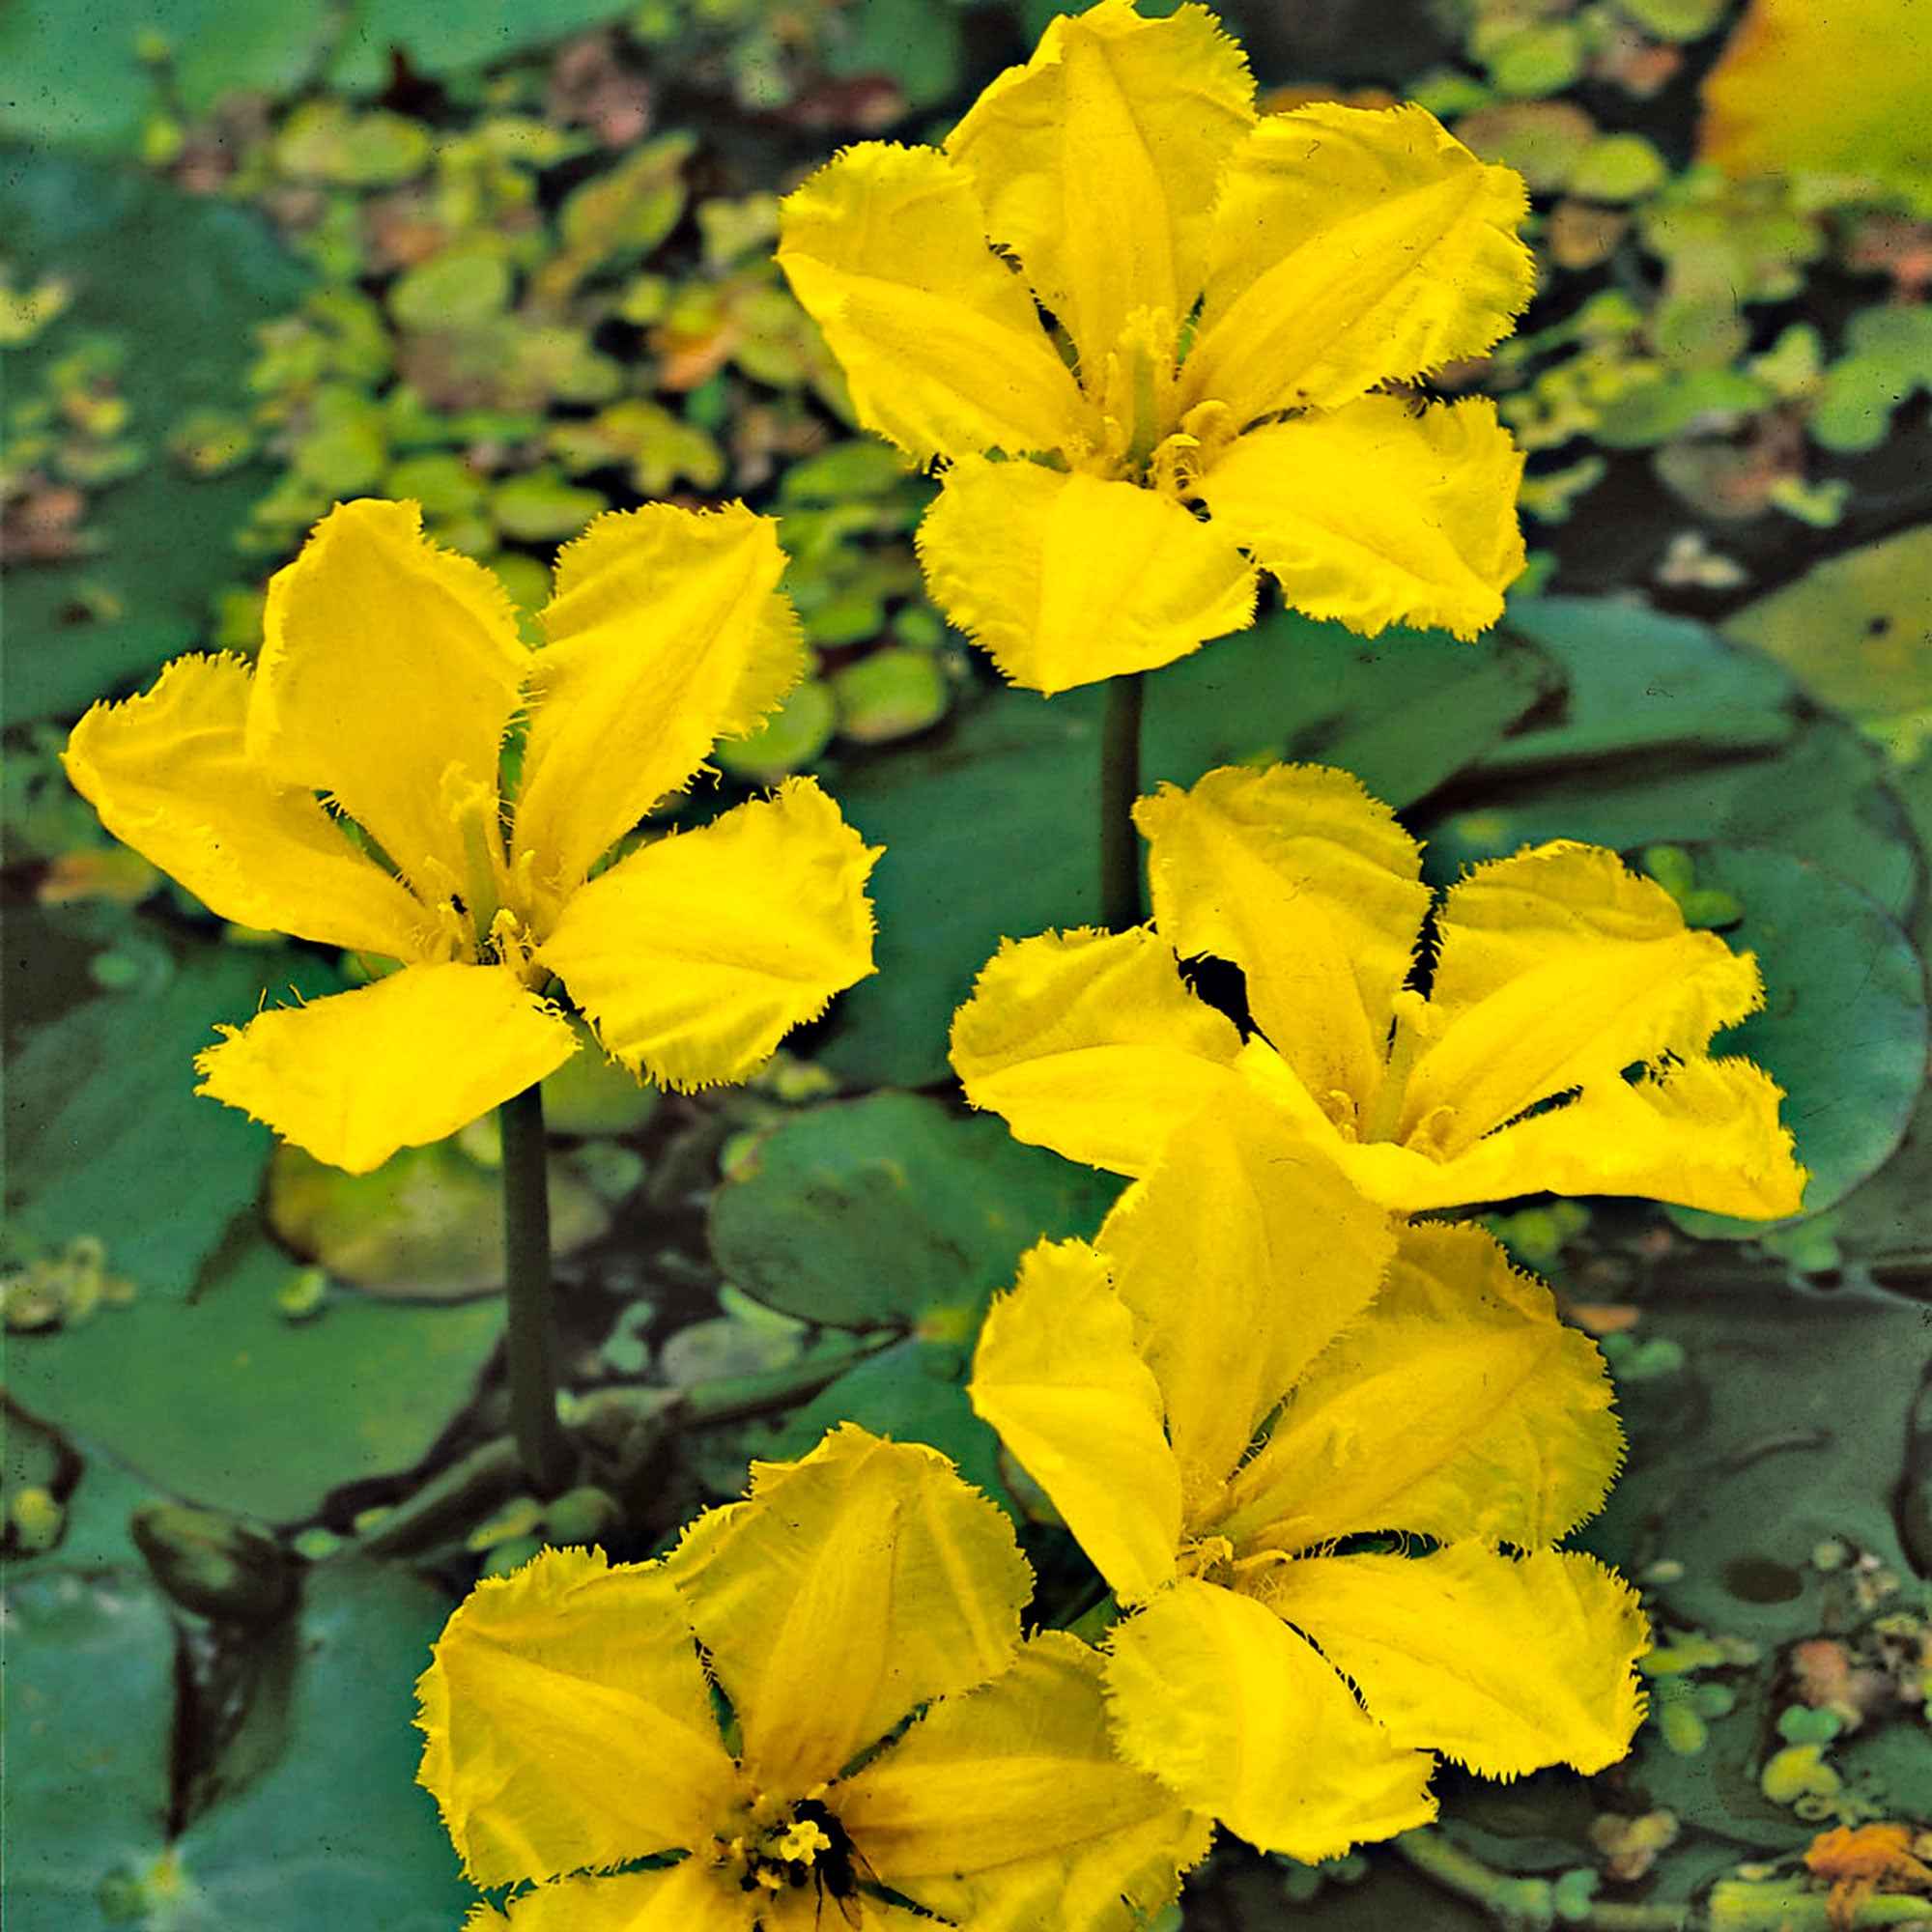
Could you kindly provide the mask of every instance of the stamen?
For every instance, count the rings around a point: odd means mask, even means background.
[[[498,818],[498,804],[495,790],[467,778],[461,767],[452,763],[444,772],[440,784],[441,804],[461,832],[465,857],[465,874],[460,895],[474,931],[479,937],[490,932],[501,905],[504,864]]]
[[[779,1857],[788,1862],[796,1861],[810,1865],[819,1853],[831,1849],[834,1839],[815,1822],[809,1819],[795,1821],[790,1828],[777,1842],[776,1850]]]

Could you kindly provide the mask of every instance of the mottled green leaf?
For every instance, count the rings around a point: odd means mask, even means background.
[[[145,176],[14,151],[0,154],[0,234],[16,275],[63,275],[75,288],[71,309],[24,349],[9,352],[9,396],[20,396],[81,332],[100,332],[126,346],[119,388],[129,405],[129,434],[159,450],[176,425],[198,409],[232,410],[242,395],[256,326],[294,308],[307,278],[251,212],[212,199],[187,196]],[[69,563],[25,565],[7,576],[7,669],[0,717],[6,723],[76,711],[122,681],[139,678],[174,653],[207,643],[209,598],[237,570],[231,538],[270,477],[257,460],[198,479],[159,458],[127,479],[91,494],[86,526],[99,540],[99,552]],[[25,90],[0,41],[0,64],[10,95]],[[10,10],[0,35],[17,32],[25,14]],[[67,10],[76,24],[94,20],[86,10]]]
[[[882,1094],[817,1108],[784,1122],[757,1148],[752,1163],[714,1196],[710,1220],[712,1250],[728,1280],[771,1306],[809,1321],[854,1328],[884,1324],[914,1326],[935,1339],[965,1340],[987,1294],[1011,1283],[1019,1254],[1040,1236],[1092,1234],[1117,1191],[1118,1182],[1013,1141],[1002,1122],[989,1117],[962,1118],[938,1101],[904,1094]]]

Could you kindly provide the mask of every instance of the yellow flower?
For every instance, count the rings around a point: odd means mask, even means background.
[[[1418,1825],[1434,1814],[1431,1750],[1499,1777],[1561,1762],[1594,1773],[1623,1756],[1642,1711],[1632,1666],[1649,1643],[1634,1591],[1591,1557],[1552,1546],[1600,1507],[1622,1453],[1606,1375],[1593,1344],[1557,1321],[1550,1295],[1475,1225],[1412,1225],[1401,1233],[1257,1095],[1236,1094],[1183,1126],[1151,1176],[1125,1194],[1094,1242],[1039,1243],[984,1323],[971,1399],[1048,1494],[1123,1605],[1145,1605],[1114,1628],[1106,1689],[1122,1754],[1256,1844],[1313,1861]]]
[[[1406,1213],[1535,1192],[1631,1194],[1745,1217],[1798,1212],[1804,1176],[1777,1121],[1780,1090],[1748,1060],[1709,1057],[1711,1037],[1762,1005],[1757,964],[1712,933],[1688,930],[1675,900],[1605,849],[1559,840],[1474,867],[1434,906],[1420,877],[1420,846],[1350,774],[1321,766],[1229,767],[1138,802],[1134,818],[1149,841],[1153,930],[1055,932],[1003,945],[953,1021],[952,1063],[972,1102],[1002,1114],[1017,1137],[1122,1175],[1146,1173],[1174,1123],[1219,1094],[1258,1089],[1382,1206]],[[1249,1038],[1188,989],[1176,958],[1212,955],[1240,967],[1255,1030]],[[1421,964],[1428,990],[1406,983]]]
[[[1013,681],[1046,693],[1163,664],[1252,620],[1260,564],[1297,608],[1372,634],[1399,620],[1471,636],[1495,620],[1524,555],[1515,509],[1522,460],[1484,399],[1423,409],[1382,389],[1489,350],[1530,298],[1532,262],[1515,234],[1528,202],[1516,173],[1481,163],[1421,107],[1368,111],[1321,102],[1258,120],[1245,58],[1203,6],[1143,20],[1129,0],[1103,0],[1083,14],[1053,20],[1029,64],[999,75],[939,149],[863,142],[844,151],[784,201],[779,260],[845,371],[859,420],[917,458],[949,466],[918,541],[931,595]],[[1037,302],[1060,319],[1067,355],[1042,326]]]
[[[250,1113],[325,1162],[363,1173],[402,1148],[436,1141],[552,1072],[575,1050],[575,1034],[543,990],[560,978],[612,1058],[668,1086],[738,1080],[871,967],[871,915],[863,885],[874,858],[811,781],[796,780],[696,831],[647,844],[593,877],[595,866],[651,807],[688,782],[716,740],[753,729],[804,669],[797,622],[777,586],[783,563],[771,522],[735,505],[705,515],[661,505],[599,518],[559,554],[541,652],[526,649],[507,597],[487,569],[425,541],[416,505],[365,499],[337,507],[270,584],[258,667],[230,656],[178,658],[145,696],[91,710],[72,730],[64,762],[111,832],[231,921],[400,960],[404,969],[362,989],[259,1017],[200,1056],[201,1092]],[[498,798],[506,736],[525,719],[515,801]]]
[[[985,1932],[1125,1932],[1161,1909],[1207,1845],[1203,1827],[1151,1777],[1120,1762],[1109,1745],[1098,1657],[1064,1632],[1019,1638],[1031,1576],[1005,1518],[934,1450],[884,1441],[848,1423],[798,1463],[753,1465],[750,1499],[700,1517],[668,1559],[609,1567],[599,1551],[551,1549],[508,1578],[484,1581],[453,1616],[418,1687],[426,1747],[421,1770],[471,1880],[483,1887],[537,1882],[505,1907],[513,1932],[804,1932],[835,1923],[915,1932],[940,1918]],[[678,1863],[609,1876],[611,1867],[678,1852]],[[730,1712],[722,1733],[714,1685]]]

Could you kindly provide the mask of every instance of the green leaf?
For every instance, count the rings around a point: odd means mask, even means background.
[[[91,1235],[104,1242],[108,1268],[132,1279],[145,1298],[156,1301],[185,1296],[236,1214],[253,1203],[272,1140],[268,1130],[235,1110],[195,1094],[194,1055],[215,1041],[215,1023],[243,1024],[268,995],[313,997],[336,990],[340,981],[315,954],[287,948],[259,949],[203,945],[180,956],[156,958],[163,983],[100,994],[32,1031],[9,1076],[7,1208],[18,1231],[49,1245]]]
[[[1725,634],[1776,660],[1816,700],[1842,713],[1901,759],[1910,759],[1932,736],[1932,528],[1919,527],[1836,555],[1812,567],[1803,578],[1743,608],[1725,621]]]
[[[390,82],[394,56],[402,54],[412,71],[440,79],[470,72],[621,15],[627,9],[611,0],[480,0],[454,10],[438,0],[352,0],[345,28],[329,61],[328,83],[353,93],[379,92]]]
[[[1002,1122],[990,1118],[960,1118],[938,1101],[906,1094],[882,1094],[810,1110],[781,1124],[756,1151],[753,1167],[720,1188],[710,1208],[712,1252],[728,1280],[769,1305],[805,1320],[851,1328],[896,1323],[962,1342],[990,1292],[1011,1284],[1019,1255],[1043,1236],[1091,1235],[1119,1188],[1116,1181],[1013,1141]]]
[[[878,974],[842,997],[823,1060],[858,1084],[921,1085],[947,1077],[946,1037],[952,1015],[1001,938],[1093,922],[1098,915],[1096,823],[1101,688],[1088,686],[1048,699],[1015,689],[960,706],[946,736],[858,761],[835,780],[846,815],[873,842],[887,846],[870,887],[879,915]],[[1163,780],[1185,783],[1228,761],[1281,758],[1340,764],[1357,773],[1372,791],[1399,805],[1411,803],[1472,761],[1543,696],[1553,681],[1546,660],[1520,643],[1495,635],[1472,646],[1435,633],[1389,632],[1375,641],[1286,612],[1151,674],[1147,687],[1143,789]]]
[[[920,733],[943,719],[949,705],[952,688],[931,653],[895,645],[869,654],[837,672],[831,680],[841,729],[846,736],[862,743],[884,742]]]
[[[895,84],[910,108],[930,108],[945,100],[958,85],[964,53],[961,24],[956,14],[928,0],[860,0],[846,11],[843,37],[832,41],[826,52],[827,71],[841,78],[884,74]]]
[[[761,1453],[778,1458],[801,1457],[817,1444],[826,1431],[847,1420],[893,1440],[923,1442],[951,1457],[965,1480],[1009,1510],[1014,1510],[1000,1471],[998,1436],[973,1410],[964,1386],[971,1352],[957,1345],[910,1337],[880,1351],[840,1377],[784,1421],[772,1447]]]
[[[1662,1284],[1668,1296],[1646,1313],[1639,1333],[1680,1345],[1688,1365],[1675,1374],[1620,1383],[1619,1402],[1635,1449],[1602,1516],[1577,1541],[1635,1574],[1664,1558],[1682,1571],[1653,1584],[1661,1619],[1678,1628],[1720,1633],[1768,1645],[1844,1625],[1854,1578],[1812,1563],[1818,1546],[1839,1539],[1865,1549],[1900,1577],[1914,1574],[1888,1501],[1904,1469],[1908,1424],[1925,1362],[1925,1309],[1880,1291],[1843,1286],[1829,1295],[1769,1284],[1752,1293],[1699,1282],[1709,1263],[1695,1256]]]
[[[350,1175],[286,1144],[276,1147],[270,1164],[265,1217],[274,1235],[298,1255],[317,1262],[334,1277],[376,1294],[434,1300],[458,1299],[503,1286],[502,1187],[499,1174],[474,1160],[455,1139],[402,1151],[369,1174]],[[549,1187],[553,1257],[561,1259],[605,1234],[611,1215],[571,1154],[556,1151],[551,1157]]]
[[[276,1301],[296,1264],[277,1250],[250,1244],[186,1306],[151,1293],[124,1309],[101,1309],[86,1324],[10,1338],[9,1388],[28,1409],[70,1435],[92,1441],[160,1488],[206,1506],[284,1522],[309,1516],[328,1490],[353,1480],[407,1469],[421,1460],[455,1412],[468,1402],[501,1331],[502,1310],[497,1299],[442,1307],[337,1295],[314,1320],[292,1323]]]
[[[1732,894],[1746,906],[1743,921],[1724,934],[1738,950],[1756,952],[1766,987],[1766,1008],[1714,1040],[1714,1052],[1747,1054],[1785,1090],[1783,1120],[1797,1137],[1797,1154],[1811,1174],[1804,1195],[1805,1217],[1833,1207],[1887,1161],[1900,1142],[1926,1077],[1926,996],[1923,967],[1899,923],[1864,894],[1787,852],[1706,845],[1695,857],[1698,890]],[[1766,1232],[1766,1223],[1685,1209],[1670,1209],[1679,1228],[1722,1240],[1745,1240]]]
[[[1520,771],[1609,753],[1752,750],[1787,745],[1798,732],[1790,680],[1749,655],[1729,648],[1707,626],[1616,600],[1548,597],[1512,600],[1506,622],[1562,667],[1568,686],[1559,716],[1509,736],[1483,754],[1485,772]]]
[[[382,1926],[385,1932],[450,1932],[472,1900],[429,1795],[413,1781],[422,1741],[413,1727],[413,1685],[452,1606],[439,1592],[407,1573],[343,1557],[311,1571],[298,1621],[273,1646],[256,1698],[285,1709],[286,1745],[264,1772],[190,1825],[175,1848],[188,1896],[170,1932],[232,1932],[232,1928],[272,1924],[277,1932],[339,1932],[346,1926]]]
[[[1798,1157],[1811,1174],[1804,1200],[1805,1217],[1829,1209],[1884,1164],[1900,1143],[1925,1079],[1927,1021],[1923,966],[1903,929],[1869,896],[1800,858],[1776,850],[1706,846],[1695,855],[1697,888],[1728,893],[1743,903],[1744,919],[1724,935],[1736,948],[1755,952],[1767,985],[1767,1008],[1716,1038],[1714,1051],[1746,1055],[1766,1067],[1786,1093],[1781,1117],[1795,1134]],[[1768,1224],[1674,1208],[1677,1224],[1696,1235],[1739,1240],[1764,1234]]]
[[[307,277],[251,213],[212,199],[185,196],[150,178],[14,150],[0,154],[0,225],[14,271],[25,280],[55,273],[74,283],[72,308],[28,346],[9,353],[9,393],[25,396],[48,363],[67,354],[76,333],[102,332],[127,350],[119,380],[133,436],[158,449],[180,421],[200,410],[232,410],[242,393],[256,326],[294,308]],[[189,478],[174,464],[156,461],[124,480],[91,494],[85,526],[99,539],[99,552],[62,565],[31,565],[8,573],[8,662],[0,723],[71,712],[179,651],[205,644],[210,596],[237,570],[231,539],[271,475],[261,462],[247,461],[216,476]],[[0,62],[12,96],[28,94],[27,77],[10,62],[4,43],[30,14],[14,9],[0,29]],[[98,17],[86,9],[62,10],[92,41]],[[96,62],[77,54],[67,72],[92,74]]]
[[[1693,1828],[1762,1856],[1800,1849],[1819,1828],[1764,1797],[1757,1776],[1777,1740],[1772,1722],[1791,1700],[1786,1646],[1823,1632],[1841,1637],[1909,1599],[1914,1567],[1889,1501],[1904,1476],[1925,1350],[1925,1309],[1875,1290],[1844,1286],[1830,1296],[1770,1284],[1751,1293],[1708,1282],[1708,1263],[1698,1259],[1658,1284],[1667,1297],[1645,1315],[1641,1333],[1679,1347],[1688,1365],[1674,1374],[1621,1383],[1618,1398],[1634,1448],[1604,1515],[1577,1539],[1586,1548],[1645,1579],[1653,1622],[1680,1666],[1715,1670],[1737,1700],[1727,1715],[1711,1715],[1700,1748],[1675,1748],[1656,1718],[1641,1730],[1632,1760],[1612,1773],[1620,1813],[1663,1806]],[[1833,1767],[1891,1813],[1911,1804],[1924,1739],[1909,1716],[1893,1713],[1832,1750]],[[1718,1641],[1674,1642],[1676,1632],[1706,1633]],[[1887,1575],[1909,1593],[1885,1599]],[[1848,1561],[1848,1547],[1870,1559],[1865,1568]],[[1664,1890],[1677,1896],[1681,1881],[1666,1875]]]
[[[161,1599],[136,1571],[84,1579],[68,1570],[43,1569],[9,1579],[5,1600],[9,1655],[14,1665],[4,1672],[7,1774],[0,1802],[8,1858],[6,1895],[8,1932],[108,1932],[114,1921],[102,1908],[161,1856],[169,1811],[169,1760],[175,1688],[175,1634]]]
[[[463,328],[498,314],[508,305],[514,281],[503,249],[491,239],[477,239],[449,246],[403,273],[389,293],[390,312],[401,327],[413,329]]]
[[[228,0],[145,0],[137,7],[90,8],[54,0],[12,0],[0,14],[0,69],[8,77],[0,107],[0,137],[128,155],[137,152],[149,122],[168,105],[167,93],[191,114],[205,114],[228,94],[246,90],[284,97],[298,91],[315,63],[331,14],[326,0],[298,0],[270,9],[233,6]],[[163,56],[159,62],[143,58],[144,50]]]
[[[1837,873],[1899,917],[1913,904],[1921,871],[1918,846],[1877,753],[1838,720],[1809,714],[1788,681],[1779,696],[1776,669],[1697,627],[1609,599],[1538,599],[1512,606],[1509,622],[1571,672],[1571,697],[1561,716],[1513,734],[1460,781],[1453,799],[1418,826],[1429,838],[1430,876],[1447,883],[1466,864],[1514,852],[1526,842],[1572,838],[1628,850],[1655,843],[1719,842],[1777,845]]]

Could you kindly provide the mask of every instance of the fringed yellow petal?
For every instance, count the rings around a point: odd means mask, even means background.
[[[842,152],[783,201],[778,261],[844,370],[859,420],[923,461],[998,448],[1017,453],[1054,449],[1082,437],[1086,411],[1076,384],[1046,334],[1025,284],[988,244],[981,212],[965,170],[936,149],[863,142]]]
[[[1270,1573],[1267,1602],[1360,1686],[1369,1710],[1401,1743],[1438,1750],[1485,1776],[1512,1776],[1562,1762],[1589,1775],[1624,1757],[1644,1710],[1634,1664],[1651,1646],[1635,1590],[1590,1555],[1545,1549],[1515,1560],[1476,1543],[1455,1543],[1429,1556],[1366,1555],[1302,1559]]]
[[[1167,663],[1253,621],[1256,575],[1229,538],[1155,490],[1027,463],[967,457],[951,466],[915,539],[930,595],[952,620],[987,650],[1009,681],[1047,694]]]
[[[666,1086],[685,1090],[742,1079],[772,1055],[785,1033],[823,1012],[835,994],[872,972],[872,912],[864,886],[880,848],[867,848],[813,780],[786,780],[774,797],[736,807],[709,825],[643,846],[572,895],[538,957],[563,980],[610,1055]]]
[[[568,1020],[500,966],[452,963],[406,968],[370,985],[296,1008],[264,1009],[243,1028],[220,1027],[225,1038],[197,1057],[201,1094],[244,1111],[320,1160],[355,1174],[373,1170],[400,1149],[440,1140],[552,1073],[578,1048]]]
[[[983,1688],[938,1703],[904,1738],[837,1789],[838,1815],[882,1882],[951,1922],[981,1932],[1127,1932],[1152,1921],[1178,1892],[1179,1873],[1206,1854],[1212,1822],[1183,1808],[1160,1782],[1120,1761],[1109,1738],[1099,1656],[1065,1632],[1043,1632],[1029,1640],[1008,1671]]]
[[[1404,1211],[1507,1199],[1523,1193],[1627,1194],[1745,1218],[1777,1219],[1800,1212],[1807,1172],[1794,1159],[1792,1134],[1778,1123],[1782,1092],[1760,1067],[1741,1058],[1697,1058],[1646,1074],[1635,1081],[1599,1080],[1570,1103],[1492,1133],[1453,1161],[1417,1163],[1400,1179]],[[1361,1149],[1360,1155],[1403,1152],[1406,1150]]]
[[[1494,404],[1482,398],[1415,410],[1400,397],[1369,395],[1333,412],[1251,429],[1207,470],[1197,486],[1217,526],[1277,579],[1290,605],[1373,637],[1391,624],[1443,628],[1467,639],[1492,625],[1503,611],[1503,591],[1520,573],[1526,558],[1516,509],[1524,458],[1497,420]]]
[[[754,1932],[760,1904],[769,1894],[749,1894],[701,1856],[663,1869],[564,1880],[512,1899],[507,1907],[512,1932]]]
[[[469,867],[464,837],[449,804],[455,788],[496,795],[499,750],[530,662],[507,595],[487,569],[424,538],[418,505],[366,498],[340,505],[320,522],[298,556],[270,580],[246,736],[247,755],[289,784],[328,792],[373,836],[403,874],[432,902],[463,890]]]
[[[1005,1516],[933,1449],[886,1441],[845,1423],[796,1463],[753,1463],[749,1500],[710,1512],[690,1525],[669,1562],[690,1616],[742,1726],[745,1763],[765,1788],[803,1791],[835,1774],[921,1702],[983,1684],[1006,1667],[1019,1639],[1019,1610],[1031,1592],[1031,1573]]]
[[[1420,847],[1382,804],[1347,772],[1317,766],[1276,765],[1261,771],[1232,766],[1211,772],[1184,792],[1169,784],[1135,806],[1135,821],[1150,843],[1150,877],[1156,926],[1181,957],[1210,954],[1240,966],[1255,1021],[1317,1102],[1332,1112],[1332,1095],[1365,1109],[1380,1077],[1394,996],[1408,971],[1430,897],[1420,879]]]
[[[972,1104],[1003,1115],[1017,1139],[1049,1147],[1067,1158],[1130,1176],[1148,1171],[1176,1124],[1236,1088],[1233,1065],[1242,1043],[1231,1021],[1194,997],[1180,977],[1172,950],[1154,932],[1138,928],[1119,935],[1084,929],[1004,942],[952,1021],[952,1063]]]
[[[1366,1531],[1400,1531],[1445,1541],[1476,1537],[1528,1548],[1554,1543],[1600,1508],[1621,1461],[1623,1445],[1605,1364],[1590,1339],[1559,1321],[1548,1289],[1512,1267],[1498,1243],[1476,1224],[1415,1224],[1405,1230],[1385,1285],[1367,1316],[1331,1345],[1299,1380],[1267,1441],[1232,1482],[1220,1529],[1245,1553],[1259,1549],[1302,1550]]]
[[[1441,913],[1438,958],[1430,997],[1440,1034],[1418,1058],[1406,1089],[1401,1137],[1433,1119],[1435,1147],[1451,1158],[1529,1107],[1571,1089],[1619,1081],[1622,1069],[1668,1055],[1701,1056],[1715,1032],[1741,1019],[1762,1004],[1762,985],[1753,956],[1734,953],[1717,934],[1688,930],[1676,901],[1658,884],[1629,872],[1614,852],[1560,841],[1477,867],[1449,892]]]
[[[69,778],[113,836],[172,875],[224,920],[406,960],[419,952],[425,911],[405,888],[354,845],[306,787],[284,784],[246,755],[243,731],[253,678],[242,659],[189,655],[167,665],[150,692],[118,704],[98,703],[73,727],[63,759]]]
[[[1427,1788],[1433,1766],[1428,1754],[1403,1747],[1362,1711],[1334,1668],[1266,1607],[1229,1590],[1192,1579],[1179,1582],[1114,1630],[1106,1679],[1115,1734],[1123,1758],[1160,1779],[1189,1807],[1213,1816],[1257,1846],[1313,1863],[1430,1821],[1437,1807]]]
[[[452,1615],[418,1684],[418,1725],[427,1736],[419,1778],[435,1797],[467,1873],[480,1886],[494,1887],[684,1849],[704,1849],[731,1812],[738,1776],[717,1731],[708,1690],[680,1600],[662,1563],[609,1566],[601,1550],[548,1549],[508,1577],[483,1579]]]
[[[1509,331],[1534,291],[1533,261],[1516,232],[1529,209],[1522,178],[1507,167],[1483,164],[1419,105],[1371,111],[1321,101],[1261,121],[1229,161],[1216,209],[1206,295],[1193,351],[1182,370],[1182,408],[1215,400],[1228,406],[1236,428],[1271,412],[1301,407],[1335,409],[1383,382],[1407,379],[1487,350]]]
[[[1067,326],[1089,385],[1135,309],[1162,310],[1177,320],[1188,314],[1206,277],[1215,179],[1254,124],[1253,85],[1243,54],[1206,7],[1189,4],[1159,20],[1141,17],[1130,0],[1105,0],[1082,14],[1052,19],[1030,61],[996,77],[947,140],[947,152],[970,171],[993,239],[1015,253],[1041,301]]]
[[[1016,1289],[995,1300],[980,1332],[969,1392],[976,1411],[998,1431],[1007,1447],[1042,1489],[1122,1603],[1137,1603],[1173,1578],[1182,1516],[1181,1472],[1162,1428],[1162,1390],[1135,1347],[1132,1317],[1113,1289],[1106,1261],[1083,1241],[1040,1242],[1022,1259]]]
[[[512,856],[534,851],[534,886],[554,903],[582,881],[593,864],[656,803],[691,779],[717,739],[752,731],[802,675],[806,657],[795,615],[777,586],[785,564],[773,521],[733,504],[707,513],[657,503],[637,511],[606,514],[559,553],[554,596],[541,616],[549,644],[531,659],[532,716],[512,838]]]
[[[1362,1198],[1338,1168],[1258,1095],[1241,1092],[1176,1130],[1158,1167],[1121,1200],[1094,1243],[1113,1265],[1119,1300],[1133,1312],[1135,1343],[1158,1383],[1175,1458],[1183,1471],[1191,1528],[1247,1451],[1258,1428],[1293,1383],[1374,1298],[1396,1243],[1388,1216]]]

